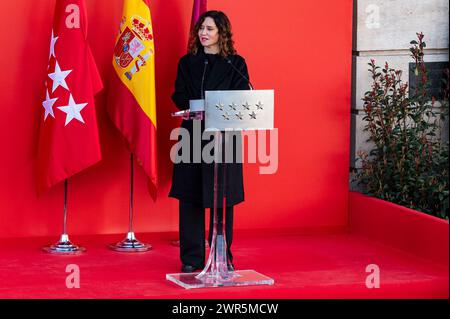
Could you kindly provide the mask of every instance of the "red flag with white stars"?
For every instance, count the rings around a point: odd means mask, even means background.
[[[47,76],[45,80],[45,92],[41,106],[38,158],[38,191],[41,193],[61,181],[77,173],[101,160],[101,154],[94,100],[94,95],[103,88],[99,74],[87,41],[87,18],[84,0],[57,0],[55,10],[53,26],[51,34]]]

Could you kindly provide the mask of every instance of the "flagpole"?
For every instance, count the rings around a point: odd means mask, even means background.
[[[134,157],[132,152],[130,155],[130,187],[129,218],[129,229],[125,239],[117,243],[109,245],[109,248],[115,251],[124,252],[144,252],[153,248],[150,244],[143,243],[136,239],[133,229],[133,211],[134,189]]]
[[[67,203],[68,183],[68,179],[65,179],[64,184],[64,197],[63,220],[63,232],[58,242],[52,245],[47,245],[42,248],[45,252],[53,254],[78,254],[84,252],[86,249],[72,243],[69,238],[67,230]]]
[[[132,152],[130,155],[130,191],[129,210],[129,233],[133,233],[133,208],[134,188],[134,157]]]
[[[63,226],[63,234],[67,234],[67,199],[68,185],[68,181],[66,178],[64,181],[64,209]]]

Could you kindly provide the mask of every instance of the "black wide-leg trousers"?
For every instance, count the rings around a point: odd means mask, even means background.
[[[183,264],[190,265],[199,268],[203,268],[205,264],[205,209],[200,205],[184,201],[179,201],[179,224],[180,246],[180,257]],[[233,236],[233,206],[226,207],[225,219],[225,225],[228,261],[232,262],[233,257],[231,251],[231,247]],[[211,245],[213,229],[213,210],[211,207],[210,212],[210,220],[209,243]],[[218,208],[218,221],[220,226],[222,215],[222,208]],[[219,227],[218,231],[221,232],[221,228]]]

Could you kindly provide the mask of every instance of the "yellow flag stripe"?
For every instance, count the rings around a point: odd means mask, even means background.
[[[155,87],[155,54],[152,23],[150,10],[146,3],[142,0],[125,0],[123,15],[120,27],[120,32],[116,40],[116,45],[113,58],[113,66],[122,83],[126,86],[135,98],[142,110],[150,119],[156,128],[156,110]]]

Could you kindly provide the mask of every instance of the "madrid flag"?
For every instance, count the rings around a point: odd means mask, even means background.
[[[101,155],[94,99],[94,95],[103,88],[94,60],[87,42],[87,20],[84,0],[57,0],[55,9],[53,26],[51,35],[47,75],[45,82],[45,96],[41,106],[38,154],[38,189],[39,193],[101,160]]]
[[[137,158],[138,162],[143,168],[149,179],[149,190],[154,199],[156,198],[157,178],[156,118],[155,91],[155,51],[151,15],[148,0],[124,0],[123,12],[112,60],[114,71],[111,75],[108,97],[108,114],[127,142],[129,149]]]

